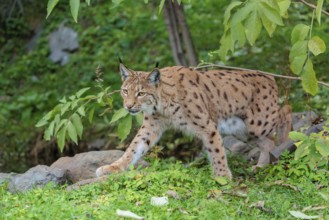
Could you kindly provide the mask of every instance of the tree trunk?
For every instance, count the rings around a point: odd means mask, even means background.
[[[164,7],[164,15],[167,28],[169,36],[169,40],[172,51],[173,58],[176,64],[176,65],[191,66],[195,66],[198,64],[198,60],[197,55],[195,51],[192,38],[187,25],[184,12],[183,5],[179,5],[176,0],[173,2],[170,0],[166,0]]]

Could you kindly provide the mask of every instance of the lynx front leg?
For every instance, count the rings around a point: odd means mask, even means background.
[[[96,176],[98,177],[115,172],[125,171],[130,165],[134,165],[142,156],[146,154],[147,151],[151,149],[161,136],[163,131],[163,127],[158,120],[156,120],[151,116],[144,116],[144,122],[142,126],[122,157],[113,163],[112,164],[99,167],[96,171]]]

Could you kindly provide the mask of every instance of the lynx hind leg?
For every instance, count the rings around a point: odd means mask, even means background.
[[[292,110],[290,105],[284,105],[279,111],[279,122],[277,128],[277,137],[279,144],[283,143],[284,142],[288,139],[288,135],[289,133],[292,129]]]
[[[274,148],[275,146],[274,141],[267,137],[260,137],[256,142],[260,149],[260,155],[257,164],[252,168],[254,169],[258,167],[262,167],[270,163],[270,153]]]

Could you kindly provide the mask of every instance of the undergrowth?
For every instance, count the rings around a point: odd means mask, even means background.
[[[122,173],[110,175],[106,182],[84,186],[77,190],[67,191],[66,186],[54,187],[50,185],[42,189],[35,189],[25,193],[12,194],[7,191],[5,186],[0,187],[0,219],[121,219],[116,214],[116,209],[128,210],[148,219],[295,219],[288,211],[298,211],[311,216],[317,216],[321,219],[329,219],[329,189],[328,185],[329,179],[328,175],[310,169],[308,174],[303,171],[304,175],[299,175],[294,172],[287,173],[292,169],[299,169],[300,164],[297,164],[286,154],[284,160],[276,165],[268,167],[253,173],[246,162],[240,158],[231,158],[231,167],[234,177],[232,182],[224,184],[211,177],[211,171],[209,165],[191,166],[175,161],[151,159],[150,166],[144,169],[138,169]],[[159,207],[151,205],[150,201],[152,196],[169,196],[169,205]],[[175,193],[174,197],[167,194],[168,190]],[[311,173],[321,176],[320,180],[311,175]]]

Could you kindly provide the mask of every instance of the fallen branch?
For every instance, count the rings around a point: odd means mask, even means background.
[[[210,65],[206,65],[195,67],[194,66],[194,70],[205,68],[209,68],[213,67],[218,68],[231,69],[238,70],[249,71],[253,71],[267,75],[268,75],[280,78],[284,78],[293,80],[297,80],[301,81],[302,80],[301,77],[286,76],[282,75],[275,74],[263,71],[257,70],[248,69],[244,68],[236,67],[222,65],[212,64],[208,64]],[[318,84],[322,85],[329,88],[329,83],[326,83],[322,81],[318,81]]]

